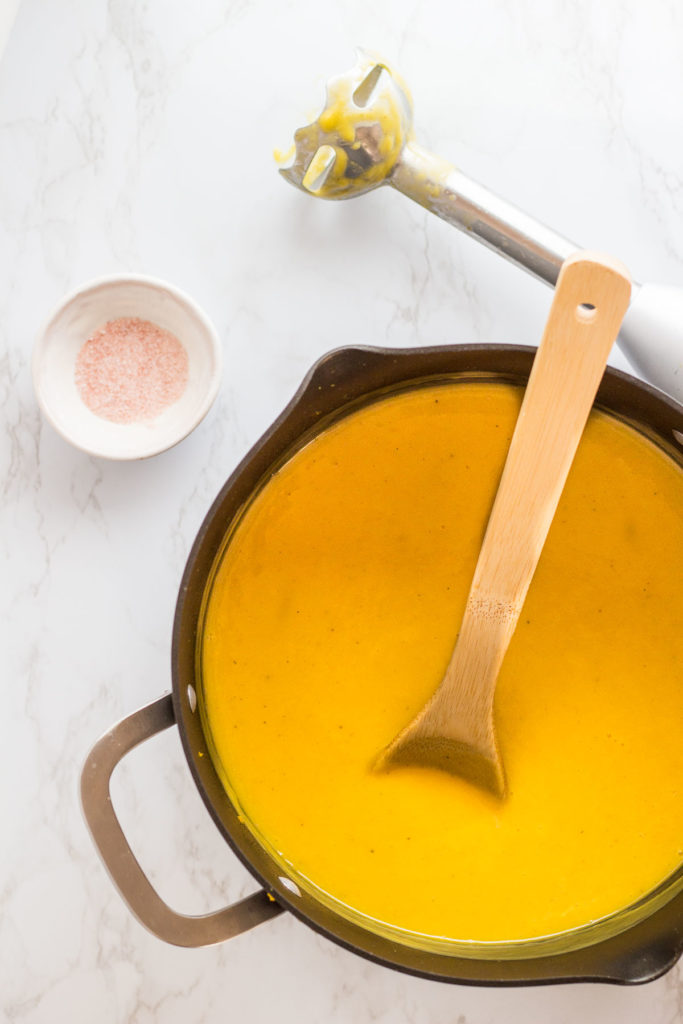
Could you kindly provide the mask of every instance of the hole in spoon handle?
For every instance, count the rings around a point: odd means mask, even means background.
[[[597,309],[595,305],[591,303],[581,303],[577,306],[576,315],[578,320],[585,323],[589,323],[593,321],[597,314]]]

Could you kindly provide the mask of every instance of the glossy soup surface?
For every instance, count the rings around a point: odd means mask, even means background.
[[[558,933],[622,909],[663,881],[683,860],[683,727],[681,580],[683,564],[683,475],[672,460],[631,429],[598,412],[590,419],[499,679],[495,708],[510,794],[503,802],[435,769],[401,768],[384,774],[372,770],[373,760],[424,703],[441,679],[456,637],[478,551],[522,396],[518,389],[503,384],[453,383],[425,387],[377,402],[335,424],[296,454],[265,486],[244,514],[221,559],[206,608],[201,652],[204,712],[219,773],[250,825],[305,886],[310,883],[361,913],[410,931],[458,939],[511,940]]]

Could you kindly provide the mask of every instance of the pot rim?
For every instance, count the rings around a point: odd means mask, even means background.
[[[544,939],[533,940],[538,952],[485,956],[480,950],[488,944],[476,943],[479,956],[443,953],[399,943],[357,924],[304,891],[297,896],[283,870],[245,825],[216,774],[198,711],[197,633],[212,569],[229,527],[261,481],[309,437],[325,428],[332,418],[390,390],[448,376],[495,378],[523,384],[528,376],[535,352],[534,347],[485,344],[400,349],[360,346],[336,348],[316,360],[289,403],[231,473],[209,509],[190,552],[181,583],[174,619],[172,647],[172,696],[175,715],[189,768],[209,813],[228,845],[266,891],[307,925],[339,945],[373,961],[418,976],[463,984],[522,985],[575,981],[609,981],[623,984],[648,982],[668,970],[683,953],[683,892],[676,893],[648,916],[613,933],[569,950],[542,948]],[[673,433],[683,422],[683,409],[673,399],[631,376],[608,366],[594,405],[629,423],[679,460],[683,438]],[[487,945],[512,949],[516,943]],[[642,419],[638,407],[644,406],[648,414]]]

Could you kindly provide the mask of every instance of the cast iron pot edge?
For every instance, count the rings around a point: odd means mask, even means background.
[[[389,941],[355,925],[304,893],[298,898],[283,883],[281,871],[238,818],[213,767],[199,718],[189,705],[188,686],[196,687],[195,668],[198,621],[207,580],[227,527],[259,483],[308,430],[361,397],[394,385],[449,374],[494,374],[500,379],[525,383],[535,354],[534,348],[502,345],[464,345],[409,349],[346,347],[328,352],[314,364],[290,402],[233,471],[215,499],[194,541],[181,583],[174,620],[172,650],[173,705],[184,751],[197,787],[214,822],[234,853],[267,891],[303,922],[339,945],[378,963],[430,979],[477,985],[522,985],[593,981],[634,984],[650,981],[667,971],[683,953],[683,892],[644,921],[615,936],[573,952],[510,960],[474,959],[425,952]],[[683,412],[673,400],[628,375],[609,368],[604,378],[595,403],[637,422],[645,405],[648,427],[671,445],[671,432]]]

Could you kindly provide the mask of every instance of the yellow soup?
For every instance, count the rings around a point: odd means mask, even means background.
[[[372,768],[378,753],[417,712],[442,678],[459,626],[485,526],[521,401],[520,390],[504,384],[443,382],[384,398],[343,418],[297,452],[262,488],[233,531],[216,570],[205,610],[201,660],[205,723],[218,772],[245,820],[292,878],[347,913],[422,935],[481,942],[519,940],[564,932],[626,908],[671,875],[683,860],[683,723],[681,599],[683,476],[675,462],[633,429],[599,412],[591,416],[499,679],[495,710],[510,794],[501,802],[470,784],[434,769],[402,768],[381,774]]]

